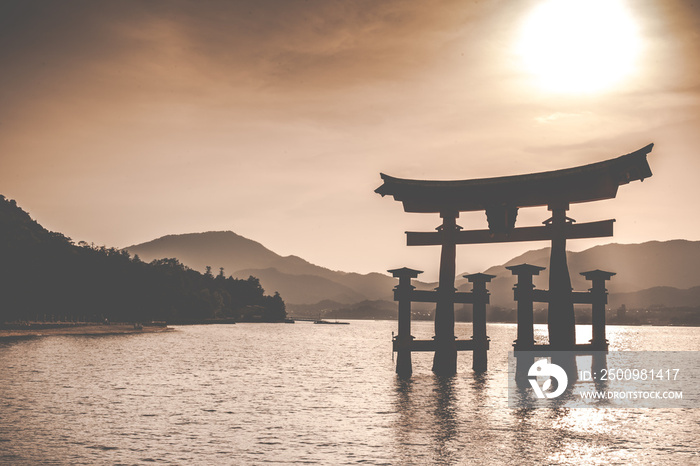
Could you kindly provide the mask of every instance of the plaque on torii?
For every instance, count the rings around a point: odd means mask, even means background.
[[[634,152],[597,163],[566,169],[523,175],[455,181],[438,181],[403,179],[381,174],[384,183],[374,191],[382,196],[389,195],[401,203],[407,213],[438,213],[443,220],[436,232],[406,232],[408,246],[441,245],[439,284],[436,292],[435,333],[433,372],[450,376],[456,372],[456,345],[454,332],[455,274],[456,245],[548,240],[551,244],[548,302],[548,330],[551,349],[565,350],[575,348],[574,297],[566,257],[566,239],[612,237],[614,219],[578,224],[566,215],[569,205],[615,198],[619,186],[638,180],[642,181],[652,175],[646,158],[654,145],[650,144]],[[541,226],[515,228],[518,208],[546,206],[552,215]],[[464,231],[456,222],[460,212],[486,211],[488,229]]]

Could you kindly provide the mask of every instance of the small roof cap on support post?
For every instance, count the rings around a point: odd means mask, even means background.
[[[405,267],[402,268],[389,270],[387,271],[392,274],[393,277],[402,278],[402,277],[417,278],[417,276],[424,272],[418,270],[412,269]]]
[[[506,267],[506,269],[511,270],[512,274],[515,275],[525,274],[532,275],[539,275],[540,271],[545,270],[546,268],[525,263],[522,264],[511,266]]]
[[[493,278],[497,277],[495,275],[491,275],[482,273],[473,273],[475,274],[471,274],[463,275],[464,278],[469,279],[467,280],[472,283],[481,282],[485,282],[483,283],[490,282]]]
[[[585,272],[579,274],[583,276],[588,280],[597,280],[601,279],[606,280],[610,280],[612,276],[616,275],[616,273],[612,272],[603,271],[603,270],[596,269],[596,270]]]

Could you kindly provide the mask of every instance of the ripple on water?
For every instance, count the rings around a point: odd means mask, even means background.
[[[481,376],[471,373],[471,356],[460,353],[457,377],[441,380],[430,373],[430,354],[415,354],[414,375],[408,382],[396,379],[389,349],[394,322],[355,322],[340,329],[301,323],[294,325],[242,324],[234,326],[189,326],[170,333],[84,339],[67,337],[19,340],[0,345],[0,463],[7,464],[127,464],[155,462],[169,464],[246,464],[266,462],[284,464],[467,464],[475,462],[501,464],[515,458],[526,464],[589,464],[649,462],[663,463],[670,457],[678,464],[698,462],[700,427],[695,410],[512,410],[507,408],[507,353],[516,334],[514,325],[488,325],[492,348],[489,354],[490,371]],[[675,349],[700,350],[700,338],[689,328],[611,327],[608,335],[615,349],[658,349],[667,343]],[[414,322],[415,336],[431,335],[431,322]],[[457,324],[459,335],[471,335],[471,325]],[[538,338],[545,334],[538,326]]]

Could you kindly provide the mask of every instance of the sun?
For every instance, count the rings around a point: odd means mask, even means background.
[[[560,93],[588,93],[604,91],[618,85],[633,74],[641,46],[637,25],[623,3],[618,0],[549,0],[536,7],[525,21],[516,50],[529,71],[544,90]]]

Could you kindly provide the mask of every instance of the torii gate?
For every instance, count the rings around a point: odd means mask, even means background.
[[[440,375],[453,375],[456,371],[457,346],[454,333],[454,302],[464,302],[455,291],[456,245],[549,240],[551,245],[548,303],[548,325],[550,350],[575,350],[574,298],[566,258],[566,240],[613,236],[613,220],[608,220],[579,224],[565,215],[571,204],[589,202],[614,198],[620,185],[652,176],[646,157],[654,146],[650,144],[634,152],[605,161],[567,169],[523,175],[456,181],[435,181],[402,179],[380,174],[384,182],[375,192],[383,196],[390,195],[402,203],[405,211],[413,213],[438,213],[443,220],[436,232],[407,232],[407,246],[441,245],[439,284],[433,301],[436,302],[434,343],[429,345],[414,340],[413,347],[434,350],[433,372]],[[547,206],[552,215],[542,226],[514,228],[519,207]],[[488,229],[464,231],[456,223],[459,212],[486,211]]]

